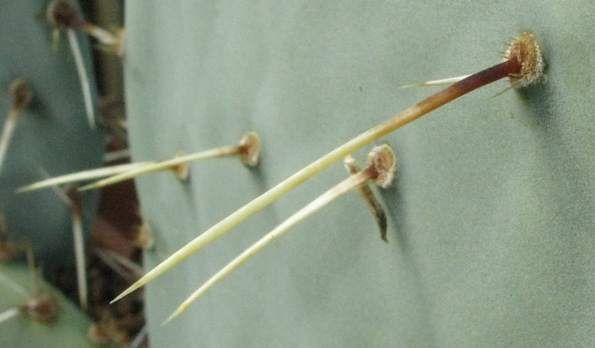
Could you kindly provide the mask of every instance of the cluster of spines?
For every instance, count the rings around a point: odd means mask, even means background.
[[[449,79],[427,82],[419,85],[453,84],[378,126],[349,141],[262,195],[198,237],[148,273],[119,296],[116,300],[137,289],[201,248],[270,203],[341,158],[443,105],[477,88],[506,77],[510,78],[512,87],[523,87],[544,80],[544,65],[542,55],[533,33],[525,32],[513,41],[505,55],[504,62],[475,74]],[[178,314],[230,272],[293,226],[325,205],[351,189],[358,188],[376,215],[380,225],[382,238],[386,240],[386,222],[382,220],[381,206],[377,202],[371,203],[370,193],[364,194],[362,189],[368,180],[375,180],[380,187],[388,187],[392,181],[395,169],[394,155],[387,145],[373,149],[369,157],[368,167],[361,171],[353,164],[353,160],[347,157],[347,165],[352,175],[345,181],[334,187],[295,214],[235,259],[200,288],[173,313],[169,320]],[[173,169],[184,179],[187,175],[187,167],[183,167],[189,161],[220,156],[238,156],[246,165],[253,166],[258,163],[259,137],[254,133],[248,133],[239,144],[175,158],[167,161],[156,161],[119,167],[122,171],[105,171],[97,170],[92,174],[80,175],[74,179],[87,179],[116,173],[114,177],[82,188],[95,188],[156,170]],[[122,54],[121,43],[118,38],[89,24],[65,1],[58,0],[53,2],[48,9],[48,17],[58,30],[66,31],[74,51],[77,45],[73,40],[73,28],[80,28],[93,35],[104,44],[119,45],[118,53]],[[27,105],[31,98],[25,87],[15,88],[13,110],[20,110]],[[85,85],[86,78],[79,68],[86,102],[90,125],[94,128],[94,119],[88,89]],[[20,190],[24,191],[64,182],[53,178],[51,183],[33,184]]]
[[[86,111],[91,128],[95,128],[94,106],[93,106],[89,79],[86,73],[81,53],[73,29],[78,28],[85,30],[95,37],[102,44],[107,45],[106,39],[119,48],[119,53],[123,53],[123,32],[118,32],[111,41],[108,38],[111,34],[104,31],[85,21],[71,4],[65,1],[52,1],[47,8],[48,19],[56,28],[56,33],[60,30],[66,31],[74,54],[74,60],[81,80]],[[18,117],[22,110],[28,107],[34,98],[33,90],[25,78],[16,78],[9,87],[9,93],[12,99],[12,104],[5,122],[0,140],[0,171],[2,170],[5,156],[15,156],[21,151],[16,148],[10,148],[10,140],[13,136]],[[71,191],[70,200],[64,190],[58,189],[59,196],[72,207],[72,221],[77,261],[77,269],[80,303],[82,308],[86,310],[87,297],[84,248],[79,193],[75,190]],[[24,313],[37,321],[46,322],[51,321],[57,312],[58,305],[56,296],[40,289],[37,285],[36,276],[31,261],[31,267],[34,278],[34,294],[26,304],[15,309],[14,313]],[[31,244],[28,240],[16,241],[7,236],[4,219],[4,214],[0,212],[2,218],[0,230],[0,261],[9,261],[20,257],[25,251],[32,261],[32,251]],[[31,80],[35,80],[33,76],[28,76]],[[8,316],[3,314],[3,319]]]
[[[443,90],[438,92],[381,124],[365,132],[330,152],[244,206],[197,237],[147,273],[128,289],[118,296],[114,302],[152,280],[225,233],[243,221],[336,161],[453,100],[476,89],[504,78],[509,78],[512,87],[524,87],[544,80],[542,56],[534,34],[530,32],[525,32],[515,39],[510,45],[503,62],[474,74],[451,79],[441,80],[437,83],[425,83],[419,85],[453,84]],[[251,256],[279,235],[277,228],[274,233],[268,235],[229,264],[206,283],[178,308],[168,320],[177,315],[213,285]],[[320,200],[304,208],[308,212],[295,213],[300,216],[308,215],[321,206]],[[301,219],[294,216],[277,227],[284,231]],[[372,166],[363,171],[374,171],[376,167]],[[321,200],[327,202],[329,196]]]

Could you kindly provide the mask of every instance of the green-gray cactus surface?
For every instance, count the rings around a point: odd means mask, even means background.
[[[400,172],[393,189],[379,192],[389,217],[388,245],[380,241],[375,223],[358,194],[350,194],[298,226],[228,277],[167,326],[159,325],[190,294],[231,259],[323,191],[348,176],[338,163],[249,219],[150,284],[147,289],[149,333],[153,346],[268,347],[587,347],[595,345],[595,179],[595,128],[593,124],[595,61],[593,2],[586,0],[564,3],[557,1],[363,2],[347,1],[201,1],[152,2],[127,0],[126,87],[130,137],[134,161],[157,159],[234,143],[246,130],[258,131],[263,148],[260,168],[251,171],[232,158],[191,164],[189,182],[179,182],[171,173],[155,174],[137,179],[143,215],[154,231],[155,249],[145,254],[148,269],[238,208],[330,150],[435,92],[438,88],[398,89],[402,85],[473,73],[500,62],[498,54],[512,38],[526,30],[535,31],[547,62],[548,83],[490,98],[510,86],[503,80],[470,94],[385,137],[398,154]],[[354,154],[362,162],[369,147]]]

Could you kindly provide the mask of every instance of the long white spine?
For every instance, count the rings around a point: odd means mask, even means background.
[[[76,35],[75,31],[72,29],[67,29],[66,32],[74,58],[76,67],[79,77],[81,84],[86,112],[89,124],[91,129],[95,129],[95,121],[94,110],[91,96],[89,80],[85,69],[79,44]]]

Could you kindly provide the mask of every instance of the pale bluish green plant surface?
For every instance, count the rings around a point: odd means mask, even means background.
[[[147,288],[149,326],[153,345],[206,346],[439,347],[593,346],[595,311],[595,233],[594,128],[592,122],[595,46],[592,40],[594,4],[585,0],[568,5],[550,1],[500,2],[417,3],[324,1],[227,3],[180,1],[175,3],[127,1],[126,91],[132,152],[134,161],[173,157],[180,149],[188,153],[232,142],[249,129],[260,133],[263,163],[254,171],[231,159],[190,166],[190,182],[181,182],[169,173],[137,178],[143,214],[155,234],[155,250],[145,254],[150,268],[238,208],[330,150],[442,88],[398,89],[403,85],[473,73],[499,62],[498,54],[513,37],[528,29],[535,31],[546,59],[548,83],[490,98],[509,86],[505,80],[478,90],[385,137],[398,155],[400,174],[392,190],[380,192],[389,217],[388,246],[379,239],[376,226],[360,197],[354,192],[302,223],[239,269],[165,327],[159,325],[189,295],[226,263],[316,196],[347,175],[339,162],[152,282]],[[361,163],[369,147],[355,154]]]

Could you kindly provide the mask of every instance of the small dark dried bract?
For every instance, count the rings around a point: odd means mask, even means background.
[[[371,189],[368,184],[363,184],[357,189],[366,204],[373,215],[378,225],[382,241],[388,242],[387,235],[387,229],[388,227],[386,214],[382,206],[379,202]],[[350,155],[346,157],[344,163],[347,170],[351,175],[355,175],[361,171],[361,168],[355,163],[355,159]]]

